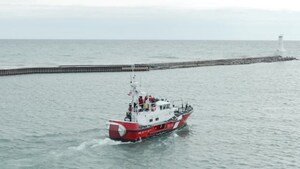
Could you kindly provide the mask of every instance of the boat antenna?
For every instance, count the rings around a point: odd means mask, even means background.
[[[131,82],[130,80],[131,86],[131,98],[132,96],[131,104],[133,107],[133,111],[131,111],[131,117],[132,121],[136,121],[136,113],[135,115],[136,111],[135,102],[136,97],[135,97],[137,93],[136,85],[135,76],[134,72],[135,66],[133,63],[131,66],[132,71]]]
[[[135,64],[132,64],[131,67],[132,68],[132,72],[134,72],[135,66]]]
[[[131,67],[132,73],[134,76],[135,64],[132,64]]]
[[[131,83],[135,83],[135,76],[136,76],[134,72],[135,68],[135,64],[133,64],[131,65],[132,75],[130,76],[131,80]]]

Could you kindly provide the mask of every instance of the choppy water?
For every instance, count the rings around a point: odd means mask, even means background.
[[[136,72],[137,76],[142,78],[142,83],[145,88],[156,96],[188,100],[190,104],[194,105],[194,112],[188,121],[188,126],[182,130],[167,135],[136,143],[123,143],[109,140],[106,136],[105,123],[109,118],[122,119],[129,100],[127,95],[129,88],[128,84],[130,73],[94,73],[27,75],[0,77],[0,169],[29,168],[76,168],[80,169],[91,168],[228,168],[300,168],[300,161],[300,103],[300,62],[295,60],[290,62],[266,63],[248,65],[208,67],[142,72]],[[32,63],[41,63],[46,60],[33,59]],[[11,66],[19,59],[12,59]],[[232,45],[233,50],[237,50],[238,46]],[[59,63],[55,58],[52,63]],[[31,63],[27,60],[24,64]]]

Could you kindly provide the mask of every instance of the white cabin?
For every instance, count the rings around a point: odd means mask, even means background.
[[[166,101],[158,101],[154,103],[145,103],[146,107],[150,107],[148,111],[144,110],[139,112],[135,112],[136,114],[136,121],[141,125],[150,125],[163,122],[168,120],[174,117],[174,112],[176,109],[171,106],[170,102]],[[147,104],[149,105],[146,105]]]

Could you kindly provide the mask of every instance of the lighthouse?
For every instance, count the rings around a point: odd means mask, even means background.
[[[278,40],[278,47],[275,53],[275,55],[282,56],[284,56],[286,51],[283,46],[283,35],[279,35]]]

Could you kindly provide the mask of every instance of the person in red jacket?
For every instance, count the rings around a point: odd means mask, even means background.
[[[141,108],[143,108],[143,105],[144,101],[142,96],[139,96],[139,97],[138,101]]]
[[[129,105],[128,111],[131,112],[132,112],[132,108],[133,109],[131,102]]]
[[[149,100],[152,104],[154,101],[154,96],[153,98],[150,94],[149,99]]]

